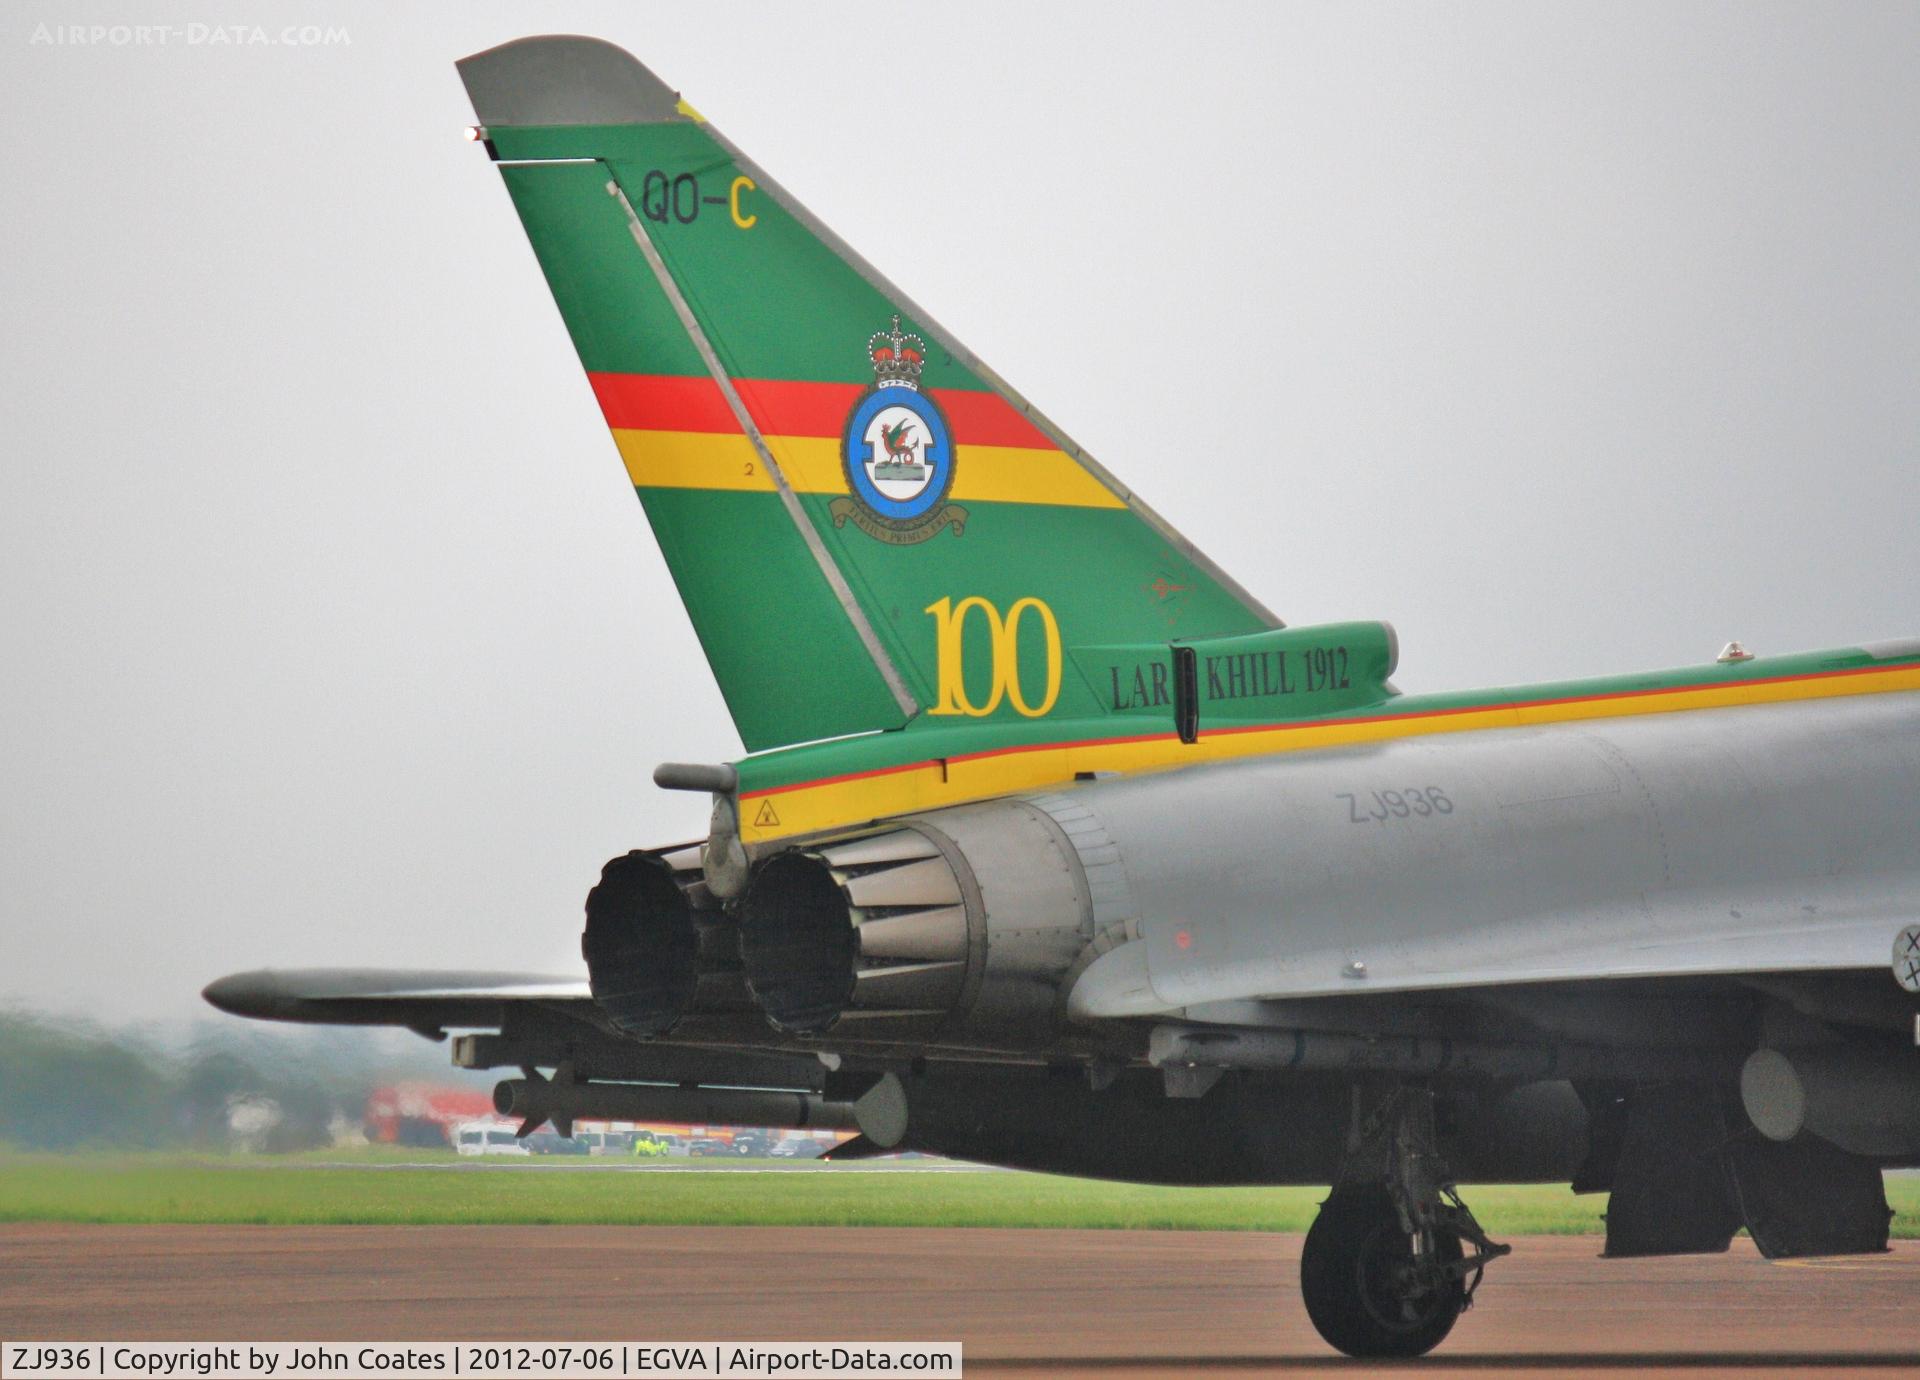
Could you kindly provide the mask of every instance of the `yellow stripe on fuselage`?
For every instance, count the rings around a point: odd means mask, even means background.
[[[1733,683],[1649,692],[1609,693],[1581,699],[1391,714],[1369,719],[1300,722],[1284,726],[1213,730],[1191,745],[1170,734],[1126,741],[1094,741],[1001,750],[824,782],[743,793],[742,835],[750,843],[1062,784],[1081,772],[1132,772],[1433,734],[1846,696],[1920,690],[1920,666],[1831,674],[1768,682]],[[771,802],[778,826],[754,826],[761,801]]]
[[[1006,502],[1097,508],[1122,508],[1125,503],[1061,450],[960,444],[956,447],[953,501]],[[612,433],[635,486],[773,492],[775,486],[751,443],[740,434],[617,429]],[[768,447],[795,492],[837,495],[849,493],[837,440],[812,437],[766,436]]]

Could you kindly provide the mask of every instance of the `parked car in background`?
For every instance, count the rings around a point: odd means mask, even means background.
[[[788,1137],[776,1142],[768,1153],[772,1158],[812,1159],[820,1157],[829,1147],[829,1143],[806,1137]]]

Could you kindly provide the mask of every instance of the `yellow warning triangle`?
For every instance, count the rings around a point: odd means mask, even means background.
[[[770,799],[764,800],[754,819],[755,828],[778,827],[780,821]]]

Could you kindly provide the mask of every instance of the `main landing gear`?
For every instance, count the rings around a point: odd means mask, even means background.
[[[1510,1252],[1511,1247],[1490,1241],[1459,1197],[1435,1145],[1432,1094],[1422,1089],[1400,1088],[1371,1100],[1356,1088],[1353,1125],[1341,1174],[1305,1240],[1301,1274],[1304,1303],[1315,1328],[1330,1345],[1353,1357],[1414,1357],[1430,1351],[1448,1335],[1460,1313],[1470,1306],[1486,1263]]]

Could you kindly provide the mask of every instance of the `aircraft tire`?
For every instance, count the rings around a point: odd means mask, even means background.
[[[1339,1187],[1323,1205],[1305,1240],[1301,1269],[1302,1295],[1309,1317],[1324,1340],[1339,1351],[1356,1358],[1410,1358],[1428,1353],[1448,1335],[1465,1303],[1465,1288],[1460,1278],[1410,1293],[1394,1277],[1414,1261],[1412,1239],[1402,1231],[1389,1194],[1383,1186]],[[1462,1259],[1460,1240],[1445,1233],[1436,1241],[1439,1258],[1448,1264]]]

